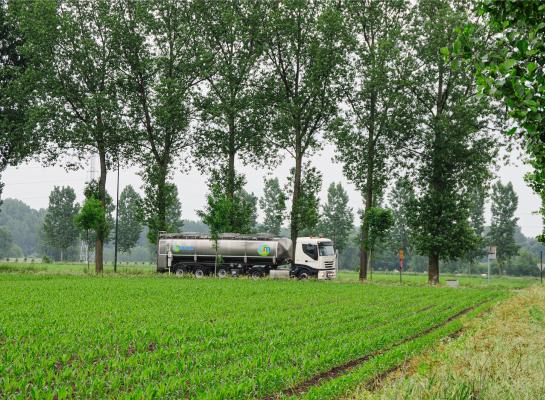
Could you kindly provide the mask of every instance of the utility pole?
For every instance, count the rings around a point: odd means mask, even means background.
[[[539,265],[539,274],[541,283],[543,286],[543,251],[542,249],[539,253],[540,258]]]
[[[118,154],[117,161],[117,181],[116,204],[116,210],[115,231],[115,235],[114,258],[114,274],[117,270],[117,266],[118,244],[118,230],[119,208],[119,185],[120,167],[119,156]]]
[[[491,271],[490,262],[492,260],[496,260],[496,246],[489,246],[488,249],[488,258],[487,256],[488,264],[488,272],[487,276],[488,284],[490,283],[490,275]]]

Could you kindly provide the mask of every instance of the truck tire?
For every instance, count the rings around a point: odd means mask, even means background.
[[[203,268],[199,267],[197,267],[194,272],[195,276],[195,277],[199,279],[204,277],[205,275],[205,270]]]
[[[178,277],[184,277],[186,275],[186,271],[182,268],[177,268],[175,272],[175,275]]]
[[[305,271],[301,271],[298,275],[298,279],[301,280],[308,280],[309,278],[309,274]]]
[[[259,270],[253,270],[252,272],[251,270],[251,275],[252,279],[256,280],[261,278],[262,276],[263,278],[263,272]]]
[[[217,275],[220,279],[226,278],[228,275],[227,270],[223,268],[222,268],[218,270]]]

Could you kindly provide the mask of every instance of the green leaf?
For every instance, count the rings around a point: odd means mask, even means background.
[[[448,57],[450,53],[450,52],[448,48],[449,47],[442,47],[440,50],[441,54],[446,57]]]

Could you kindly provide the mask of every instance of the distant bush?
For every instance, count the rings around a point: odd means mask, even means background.
[[[48,264],[52,263],[52,262],[51,258],[46,255],[44,257],[43,255],[42,261],[43,263]]]

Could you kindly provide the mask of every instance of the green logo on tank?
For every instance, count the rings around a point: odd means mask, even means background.
[[[259,246],[257,251],[260,256],[267,256],[271,253],[271,249],[269,245],[265,243],[264,243]]]

